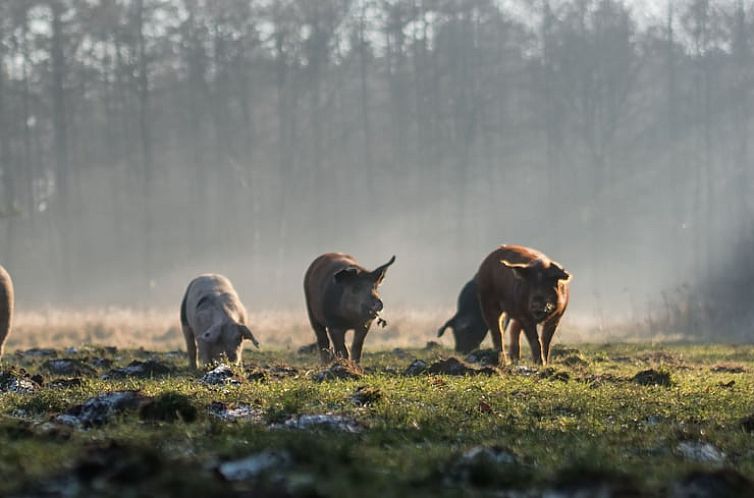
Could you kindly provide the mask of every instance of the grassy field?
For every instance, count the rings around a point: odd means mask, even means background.
[[[754,347],[725,345],[638,344],[558,346],[551,367],[537,370],[526,363],[497,370],[482,366],[484,355],[454,363],[452,351],[432,344],[420,349],[393,349],[365,354],[362,373],[345,366],[323,369],[314,355],[289,351],[246,352],[243,368],[206,375],[188,371],[181,352],[85,347],[74,349],[35,349],[5,354],[0,389],[0,496],[361,496],[511,496],[751,496],[754,455],[754,408]]]

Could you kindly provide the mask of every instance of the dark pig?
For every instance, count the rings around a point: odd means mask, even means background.
[[[437,336],[441,338],[447,329],[451,327],[455,341],[455,350],[460,353],[466,354],[478,348],[486,336],[488,328],[482,314],[479,302],[476,281],[472,279],[464,285],[458,298],[456,314],[445,323],[437,332]]]
[[[519,340],[522,329],[530,345],[534,362],[538,364],[545,364],[549,361],[551,341],[568,304],[571,275],[560,265],[537,250],[517,245],[502,245],[484,259],[476,276],[476,280],[482,313],[490,331],[495,350],[502,353],[504,328],[500,323],[504,314],[509,320],[510,356],[515,362],[519,357]],[[542,328],[541,342],[536,327],[541,324]]]
[[[345,344],[345,335],[348,330],[355,330],[350,355],[352,360],[357,363],[360,361],[364,341],[372,323],[378,316],[383,307],[378,291],[388,268],[395,260],[395,255],[385,264],[372,271],[365,270],[352,256],[341,253],[327,253],[316,258],[309,267],[304,277],[304,289],[309,319],[316,336],[318,348],[323,362],[331,362],[333,353],[330,348],[330,339],[334,348],[334,355],[339,358],[349,359],[349,352]]]

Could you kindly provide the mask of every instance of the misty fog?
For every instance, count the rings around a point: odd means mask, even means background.
[[[752,337],[753,240],[752,101],[754,90],[754,1],[484,0],[5,0],[0,3],[0,261],[15,278],[18,307],[176,306],[189,279],[205,271],[230,276],[248,309],[303,309],[302,277],[311,260],[323,252],[344,250],[370,268],[398,256],[382,287],[386,309],[451,308],[461,288],[489,252],[503,242],[537,247],[573,273],[569,320],[658,320],[698,336]]]

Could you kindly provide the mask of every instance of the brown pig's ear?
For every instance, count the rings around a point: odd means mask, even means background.
[[[259,348],[259,342],[254,336],[250,329],[246,326],[242,324],[238,324],[238,329],[243,339],[249,340],[253,343],[256,348]]]
[[[374,281],[375,285],[379,285],[383,280],[385,276],[388,267],[392,265],[395,261],[396,257],[393,255],[389,261],[385,264],[377,268],[370,273],[370,278]]]
[[[347,267],[340,270],[334,274],[334,279],[337,283],[341,283],[347,281],[356,277],[361,273],[359,269],[355,267]]]
[[[516,278],[521,280],[526,279],[530,265],[523,263],[512,263],[504,259],[499,261],[500,263],[511,270]]]
[[[550,265],[548,272],[550,277],[560,281],[564,281],[566,283],[570,281],[573,276],[567,271],[559,264],[553,261]]]

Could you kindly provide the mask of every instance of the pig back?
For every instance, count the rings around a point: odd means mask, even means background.
[[[544,263],[550,261],[543,253],[526,247],[515,245],[502,245],[488,255],[481,264],[476,279],[479,296],[488,299],[492,298],[504,305],[507,311],[520,307],[525,297],[521,295],[522,289],[512,271],[500,262],[504,260],[516,264],[527,264],[538,259]]]
[[[190,283],[186,293],[186,319],[192,327],[197,327],[197,315],[201,307],[212,307],[216,313],[225,315],[233,321],[244,325],[246,321],[246,311],[229,279],[220,274],[205,274],[197,277]]]

